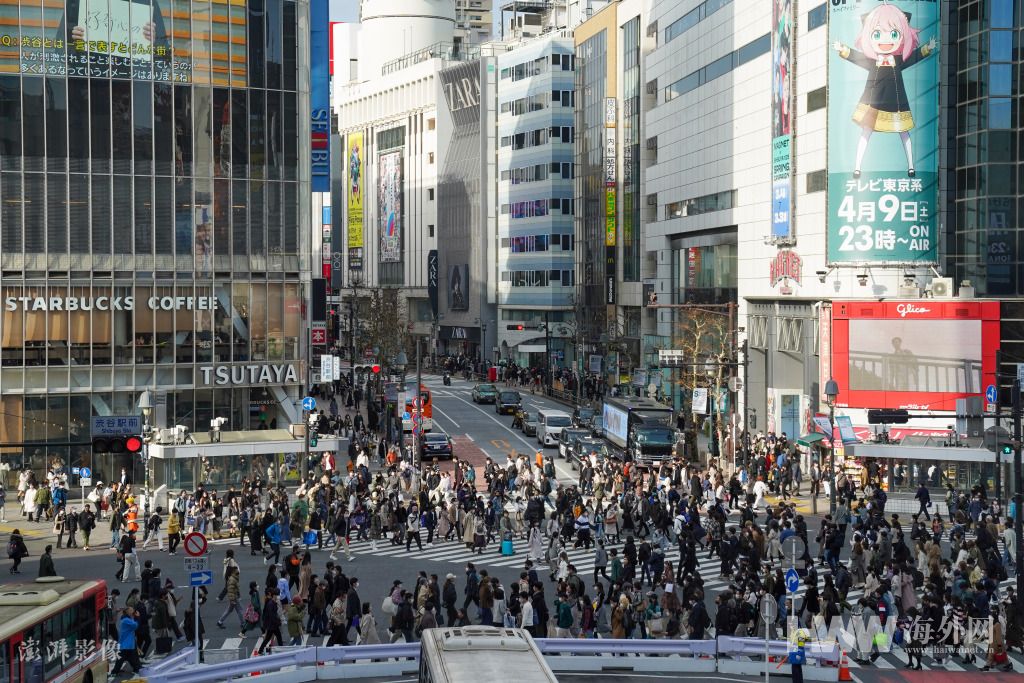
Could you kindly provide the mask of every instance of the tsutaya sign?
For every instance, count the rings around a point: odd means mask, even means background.
[[[64,297],[35,297],[22,296],[4,298],[4,306],[7,311],[23,310],[28,311],[135,311],[135,296]],[[216,297],[169,296],[147,298],[145,304],[151,310],[175,311],[180,310],[217,310],[218,304]]]
[[[236,365],[202,366],[198,368],[199,384],[207,386],[294,384],[298,384],[298,372],[295,366],[291,364],[240,364]]]

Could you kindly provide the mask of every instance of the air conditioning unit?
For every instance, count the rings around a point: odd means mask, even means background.
[[[921,294],[921,289],[915,285],[905,286],[907,285],[898,287],[898,296],[901,298],[906,298],[913,299],[920,298]]]
[[[646,86],[646,93],[649,95],[657,95],[658,91],[658,82],[657,78],[647,82],[645,88]]]
[[[976,295],[976,290],[970,280],[962,281],[958,290],[958,298],[963,299],[973,299]]]
[[[158,433],[158,443],[162,445],[171,445],[175,443],[175,428],[161,428]]]
[[[928,286],[927,290],[933,298],[948,298],[953,296],[953,288],[954,284],[952,278],[942,277],[934,278]]]

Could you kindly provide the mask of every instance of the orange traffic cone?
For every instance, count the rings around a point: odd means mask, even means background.
[[[852,681],[852,677],[850,672],[848,660],[845,651],[841,651],[841,657],[839,667],[838,681]]]

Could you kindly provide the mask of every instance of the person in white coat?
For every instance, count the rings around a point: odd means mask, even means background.
[[[769,490],[767,485],[760,476],[754,484],[752,491],[755,497],[753,508],[755,509],[766,506],[765,496]]]

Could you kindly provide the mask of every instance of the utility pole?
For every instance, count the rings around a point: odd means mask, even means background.
[[[997,349],[995,353],[996,366],[995,381],[996,394],[995,407],[995,430],[997,434],[995,453],[996,460],[995,481],[995,486],[996,500],[1002,505],[1003,501],[1002,492],[1002,471],[1001,452],[1002,448],[998,441],[998,436],[1000,428],[1000,417],[1001,409],[999,380],[1001,364],[1001,350]]]
[[[749,416],[750,412],[749,403],[749,339],[744,339],[742,346],[743,360],[743,419],[744,441],[744,465],[747,466],[750,455],[750,431]]]
[[[414,420],[414,436],[413,445],[414,449],[413,460],[418,472],[422,466],[421,455],[421,446],[423,426],[423,416],[424,410],[421,386],[422,379],[420,341],[420,337],[416,335],[416,402],[413,404],[419,418],[418,430]],[[421,471],[419,476],[422,477]]]

